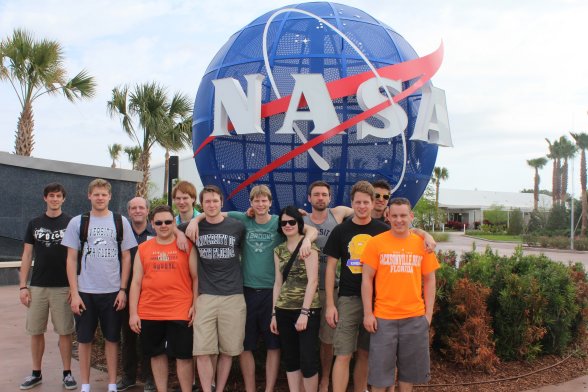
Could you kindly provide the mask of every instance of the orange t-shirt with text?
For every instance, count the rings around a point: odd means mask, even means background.
[[[379,318],[386,319],[401,319],[425,315],[425,307],[422,295],[422,276],[431,273],[440,267],[434,252],[426,253],[424,246],[424,240],[416,234],[410,233],[407,239],[399,239],[393,236],[391,232],[387,231],[370,239],[361,257],[361,262],[375,269],[375,298],[374,315]]]
[[[188,314],[193,302],[192,279],[189,266],[189,255],[192,245],[191,243],[187,253],[178,249],[175,242],[163,245],[158,243],[155,237],[139,245],[138,251],[143,269],[143,276],[138,307],[138,314],[141,319],[148,320],[189,320]]]

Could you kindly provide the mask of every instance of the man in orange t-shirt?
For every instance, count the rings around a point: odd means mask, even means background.
[[[439,268],[439,264],[434,253],[426,253],[422,238],[410,232],[410,226],[414,218],[409,200],[402,198],[395,198],[390,201],[388,217],[392,229],[370,239],[361,257],[363,265],[362,280],[362,298],[364,313],[364,327],[371,333],[368,380],[373,392],[383,392],[389,387],[393,392],[397,368],[400,392],[412,392],[413,384],[427,383],[430,378],[429,343],[429,327],[431,322],[435,297],[435,270]]]
[[[168,357],[176,358],[177,375],[182,392],[192,391],[193,369],[192,351],[193,333],[192,325],[196,308],[194,301],[198,289],[196,261],[196,251],[190,243],[187,253],[177,247],[174,231],[175,227],[173,212],[169,206],[158,206],[152,212],[152,226],[156,232],[156,237],[141,244],[135,258],[129,305],[129,324],[131,329],[140,336],[144,354],[150,357],[154,379],[158,391],[166,391],[168,378]]]

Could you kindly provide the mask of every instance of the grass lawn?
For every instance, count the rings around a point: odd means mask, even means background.
[[[476,232],[466,232],[467,235],[478,238],[487,240],[496,241],[513,242],[518,243],[522,243],[522,239],[520,235],[497,234],[484,233]]]

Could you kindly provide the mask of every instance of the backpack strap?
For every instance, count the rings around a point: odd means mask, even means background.
[[[84,247],[87,242],[89,226],[90,216],[90,212],[87,212],[81,215],[79,235],[80,245],[80,249],[78,250],[77,273],[79,275],[81,271],[81,263],[83,255]]]
[[[115,226],[116,234],[117,248],[118,252],[119,266],[121,272],[122,270],[122,257],[121,244],[123,240],[124,232],[121,214],[114,212],[113,213],[113,217]]]

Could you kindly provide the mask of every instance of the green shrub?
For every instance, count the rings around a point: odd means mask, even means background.
[[[517,208],[510,212],[509,226],[507,232],[508,234],[513,235],[519,235],[523,233],[524,225],[523,215],[520,209]]]
[[[438,242],[447,242],[449,239],[449,235],[448,233],[440,232],[433,232],[431,233],[430,233],[437,243]]]

